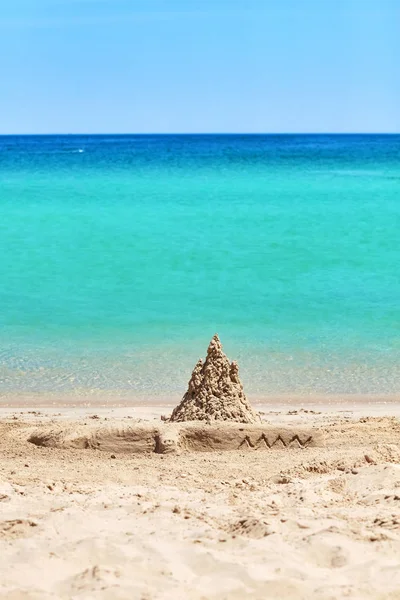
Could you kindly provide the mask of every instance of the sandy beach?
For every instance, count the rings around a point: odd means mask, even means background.
[[[14,408],[2,406],[0,413],[0,597],[6,599],[168,599],[311,598],[324,599],[353,598],[400,599],[400,405],[394,401],[387,403],[287,406],[268,404],[256,406],[266,427],[308,428],[323,436],[323,443],[313,448],[266,448],[172,454],[138,453],[105,450],[37,446],[27,440],[34,432],[52,429],[119,427],[148,424],[159,425],[161,415],[168,413],[167,406]]]
[[[3,46],[0,149],[0,600],[400,600],[400,279],[399,275],[400,171],[400,0],[6,0],[0,4],[0,42]]]

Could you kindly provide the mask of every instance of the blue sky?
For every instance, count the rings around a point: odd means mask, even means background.
[[[400,132],[400,0],[1,0],[0,23],[0,66],[1,70],[0,133],[116,132]]]

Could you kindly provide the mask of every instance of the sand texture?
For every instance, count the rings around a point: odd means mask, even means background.
[[[214,335],[209,345],[205,362],[200,359],[194,368],[188,385],[188,389],[181,402],[172,412],[170,421],[190,421],[197,420],[210,422],[215,421],[234,421],[242,423],[255,423],[259,420],[246,397],[239,376],[239,370],[236,362],[230,363],[223,351],[218,335]]]
[[[350,412],[270,411],[263,414],[264,421],[253,427],[257,432],[238,448],[235,432],[235,450],[202,452],[187,448],[178,453],[169,450],[181,437],[203,441],[205,429],[215,432],[216,439],[226,439],[227,426],[200,424],[165,424],[151,410],[147,419],[142,407],[140,420],[109,409],[93,414],[72,409],[56,415],[56,410],[3,412],[0,423],[0,598],[6,600],[134,600],[191,599],[195,600],[338,599],[400,599],[400,420],[395,416],[361,417]],[[322,439],[324,444],[280,448],[256,443],[260,431],[311,432]],[[166,452],[154,452],[156,438]],[[229,431],[239,431],[240,424],[232,424]]]

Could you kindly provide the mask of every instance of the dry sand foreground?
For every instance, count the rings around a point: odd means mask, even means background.
[[[38,413],[3,408],[0,425],[0,599],[87,599],[259,599],[356,599],[400,599],[400,421],[397,416],[360,417],[360,412],[307,412],[299,410],[290,415],[287,408],[264,413],[263,418],[274,425],[313,427],[324,434],[325,446],[300,449],[267,449],[201,453],[191,452],[175,455],[113,453],[90,449],[63,449],[38,447],[26,441],[33,427],[44,427],[74,419],[80,424],[133,423],[137,410],[64,411],[48,410]],[[160,411],[141,409],[141,415],[158,424]]]

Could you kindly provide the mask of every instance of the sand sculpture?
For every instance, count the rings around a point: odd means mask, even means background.
[[[150,422],[146,424],[140,423],[128,425],[117,421],[111,424],[87,423],[80,425],[76,423],[64,423],[58,426],[35,428],[29,434],[28,441],[38,446],[58,448],[94,449],[117,453],[174,454],[184,452],[199,452],[232,450],[257,451],[288,449],[300,449],[312,446],[319,446],[322,442],[321,435],[316,431],[309,428],[280,426],[264,424],[242,424],[234,422],[215,423],[211,425],[199,422],[162,424],[154,425]]]
[[[174,454],[182,452],[200,452],[218,450],[246,450],[253,451],[292,448],[303,448],[322,444],[321,435],[313,429],[298,427],[293,429],[282,426],[272,426],[262,422],[251,406],[246,397],[238,374],[238,366],[236,362],[230,363],[223,351],[219,338],[215,334],[209,345],[205,362],[199,360],[194,369],[188,385],[188,389],[179,405],[174,409],[170,418],[166,423],[142,422],[128,424],[117,420],[107,424],[78,423],[66,424],[56,427],[34,429],[28,437],[28,441],[39,446],[90,449],[96,449],[110,452]]]
[[[173,411],[170,420],[171,422],[192,421],[232,421],[242,423],[256,423],[260,421],[247,399],[239,377],[238,366],[234,360],[231,364],[223,351],[218,335],[214,335],[209,345],[205,362],[200,359],[197,363],[193,371],[188,385],[188,389],[181,402]]]

